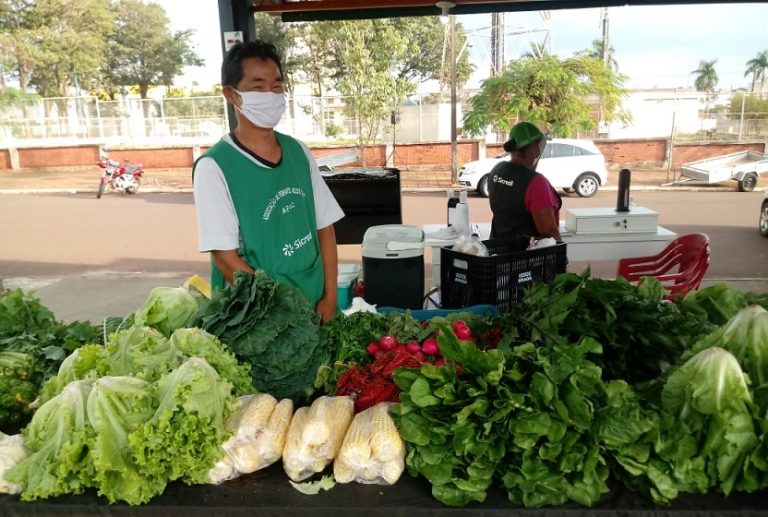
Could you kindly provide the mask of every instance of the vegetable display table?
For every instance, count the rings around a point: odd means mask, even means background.
[[[337,485],[330,491],[311,496],[302,494],[291,487],[281,465],[277,464],[269,468],[217,486],[207,485],[186,486],[181,483],[169,485],[163,494],[143,506],[111,505],[92,492],[76,496],[67,496],[27,503],[19,500],[18,496],[0,496],[0,517],[56,515],[61,517],[91,515],[203,516],[246,515],[254,517],[270,515],[281,516],[303,515],[317,517],[364,516],[409,517],[432,515],[449,516],[458,515],[555,517],[618,516],[745,516],[768,516],[768,493],[734,494],[727,498],[714,494],[701,496],[680,495],[669,508],[656,506],[648,499],[618,486],[611,492],[604,495],[599,504],[592,508],[571,505],[534,509],[523,508],[510,504],[501,490],[490,490],[486,502],[461,508],[446,507],[431,497],[429,484],[424,479],[415,479],[405,474],[396,485],[389,487],[355,484]]]

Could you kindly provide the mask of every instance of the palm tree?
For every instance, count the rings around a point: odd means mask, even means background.
[[[603,41],[599,39],[592,40],[592,49],[590,50],[588,55],[597,59],[604,60],[603,51]],[[607,58],[606,63],[611,70],[618,73],[618,64],[614,56],[615,51],[614,47],[609,45],[607,51]]]
[[[694,82],[694,85],[697,91],[711,92],[714,91],[719,79],[718,78],[717,73],[714,66],[717,60],[707,61],[703,60],[698,64],[698,69],[693,71],[694,74],[698,74]]]
[[[756,57],[750,60],[746,63],[747,67],[745,74],[745,78],[748,74],[752,74],[752,82],[751,91],[755,92],[755,86],[759,81],[761,95],[762,95],[766,69],[768,69],[768,50],[763,51],[758,53]]]

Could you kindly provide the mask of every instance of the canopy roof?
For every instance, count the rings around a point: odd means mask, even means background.
[[[250,11],[279,14],[283,21],[305,21],[377,18],[407,16],[439,16],[443,10],[438,4],[449,4],[450,14],[461,15],[495,12],[534,11],[636,5],[700,4],[709,3],[728,3],[723,1],[677,0],[672,2],[661,0],[627,0],[621,1],[599,0],[453,0],[449,2],[414,0],[257,0],[248,1],[244,4],[250,4]],[[233,5],[241,1],[232,0]],[[746,1],[741,3],[762,3]]]

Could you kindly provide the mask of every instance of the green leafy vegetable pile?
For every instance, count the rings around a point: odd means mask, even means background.
[[[558,275],[551,284],[538,283],[530,289],[520,304],[501,318],[499,325],[505,334],[520,342],[532,341],[538,343],[576,342],[585,336],[593,338],[603,346],[603,354],[599,363],[605,379],[623,379],[631,384],[655,379],[670,366],[677,363],[681,354],[699,338],[715,329],[715,325],[708,320],[705,311],[686,311],[676,304],[663,301],[666,290],[657,280],[648,277],[638,288],[620,278],[613,280],[591,278],[587,271],[581,275],[569,273]]]
[[[222,455],[221,445],[228,437],[224,422],[235,406],[235,396],[252,392],[248,365],[240,364],[216,337],[196,328],[179,328],[168,338],[150,327],[132,327],[113,334],[105,346],[87,345],[78,349],[63,361],[58,375],[46,382],[41,397],[43,402],[24,431],[25,444],[33,453],[6,474],[6,478],[24,487],[21,498],[29,500],[79,492],[94,487],[111,502],[143,503],[163,491],[168,482],[179,479],[187,483],[204,483],[209,470]]]
[[[461,507],[471,501],[483,502],[494,478],[502,482],[511,501],[528,506],[562,504],[572,500],[590,506],[607,490],[608,467],[597,439],[590,433],[595,409],[600,406],[604,393],[600,370],[589,358],[601,352],[600,345],[589,337],[574,345],[559,345],[538,348],[530,343],[511,348],[481,351],[472,343],[459,340],[446,330],[437,338],[447,366],[424,365],[418,370],[396,370],[395,381],[403,391],[399,404],[394,406],[393,414],[402,437],[409,445],[406,461],[410,473],[423,475],[431,482],[433,495],[444,504]]]
[[[331,356],[325,333],[319,325],[319,319],[312,305],[299,289],[277,282],[260,269],[252,274],[238,272],[232,285],[216,290],[209,301],[202,303],[193,324],[220,338],[239,359],[250,363],[253,385],[260,391],[268,393],[278,398],[291,398],[298,399],[311,394],[314,390],[315,379],[321,365],[329,362]]]
[[[32,412],[29,405],[34,399],[44,380],[55,374],[61,362],[71,351],[85,343],[102,343],[100,329],[86,322],[63,323],[56,320],[54,314],[35,297],[19,289],[0,293],[0,368],[0,432],[15,433],[29,421]]]

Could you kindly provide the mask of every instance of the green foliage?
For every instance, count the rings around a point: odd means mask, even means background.
[[[697,76],[694,81],[694,85],[697,91],[711,92],[715,90],[719,79],[715,67],[717,60],[705,61],[705,60],[700,61],[697,69],[691,72],[698,75]]]
[[[744,108],[744,115],[745,119],[759,119],[763,120],[768,118],[768,98],[761,98],[756,95],[747,95],[743,93],[739,93],[731,96],[730,105],[727,113],[728,119],[741,120],[742,103]]]
[[[603,121],[628,118],[621,110],[621,102],[626,93],[622,86],[624,77],[605,67],[601,61],[585,55],[564,59],[551,55],[545,55],[538,59],[524,59],[513,61],[502,75],[485,79],[482,84],[481,91],[470,99],[470,105],[463,121],[464,130],[472,135],[482,135],[488,126],[505,134],[517,120],[524,120],[545,126],[556,136],[572,136],[578,131],[592,131],[598,122],[593,113],[601,108]],[[591,95],[597,98],[598,106],[590,104]]]
[[[109,59],[105,63],[103,73],[113,85],[137,85],[141,98],[146,98],[149,86],[170,85],[175,77],[181,74],[184,66],[199,66],[204,63],[195,53],[191,46],[190,39],[193,32],[189,30],[170,32],[168,17],[162,7],[153,3],[145,3],[140,0],[121,0],[116,6],[115,16],[117,25],[107,45]]]
[[[307,79],[317,83],[316,94],[323,95],[326,80],[330,79],[330,85],[347,98],[347,114],[356,121],[357,143],[364,157],[364,147],[376,141],[382,129],[388,122],[391,111],[400,104],[406,95],[415,91],[415,81],[437,79],[445,86],[449,67],[444,58],[445,29],[436,18],[375,19],[346,21],[319,22],[304,25],[296,32],[309,51],[302,53],[296,51],[294,65],[303,68]],[[457,77],[460,83],[466,81],[472,72],[466,52],[458,59]],[[457,46],[463,44],[465,37],[460,26],[457,31]]]
[[[0,89],[0,110],[8,107],[21,106],[30,101],[38,99],[38,95],[24,92],[16,88],[9,87]]]
[[[752,74],[752,79],[751,90],[753,93],[758,85],[762,97],[763,88],[766,77],[765,73],[768,68],[768,50],[763,50],[756,55],[756,57],[746,62],[747,68],[745,72],[745,76]]]

